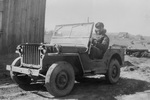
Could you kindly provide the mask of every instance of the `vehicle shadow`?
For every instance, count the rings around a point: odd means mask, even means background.
[[[84,100],[88,99],[90,100],[90,99],[107,100],[115,100],[115,97],[121,95],[135,94],[137,92],[142,92],[146,90],[150,89],[150,83],[144,81],[132,79],[125,78],[121,78],[117,84],[109,84],[104,80],[97,79],[91,78],[93,79],[88,79],[85,83],[81,83],[75,84],[75,85],[74,89],[70,95],[70,98],[72,94],[73,96],[73,97]],[[76,95],[78,96],[75,96]],[[68,97],[69,99],[69,96]]]
[[[46,87],[45,89],[44,84],[38,83],[34,84],[36,83],[28,85],[19,85],[20,88],[26,91],[44,91],[42,92],[46,91]]]
[[[44,85],[38,84],[32,84],[32,85],[28,87],[24,87],[24,90],[29,91],[33,91],[32,93],[33,93],[40,96],[44,98],[53,99],[76,99],[81,100],[79,99],[86,100],[96,100],[94,99],[103,100],[116,100],[115,97],[120,95],[124,95],[135,94],[137,92],[142,92],[146,90],[150,90],[150,83],[149,83],[145,81],[138,80],[125,78],[121,78],[117,84],[108,84],[105,80],[104,78],[100,79],[90,78],[84,79],[84,82],[80,83],[75,83],[74,87],[72,91],[69,95],[65,96],[66,97],[55,98],[51,96],[48,93]],[[45,96],[44,92],[45,93],[47,94]],[[36,89],[38,92],[35,91]],[[43,91],[44,93],[42,93]]]

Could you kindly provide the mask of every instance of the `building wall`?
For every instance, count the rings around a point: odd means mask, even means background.
[[[2,12],[0,10],[0,33],[2,30]]]
[[[2,32],[0,38],[1,39],[0,44],[0,54],[13,53],[15,50],[17,45],[21,43],[40,43],[44,41],[44,28],[45,16],[45,12],[46,0],[4,0],[3,3],[2,23]]]
[[[0,0],[0,49],[2,48],[1,44],[2,46],[2,20],[3,8],[3,0]]]

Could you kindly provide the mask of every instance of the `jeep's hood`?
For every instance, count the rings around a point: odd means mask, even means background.
[[[82,45],[70,44],[44,44],[47,48],[47,53],[55,53],[59,51],[61,53],[82,53],[86,51],[88,49],[86,47]]]

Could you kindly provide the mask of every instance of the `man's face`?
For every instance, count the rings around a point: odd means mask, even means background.
[[[101,35],[103,28],[101,27],[102,28],[97,28],[96,27],[95,32],[97,35]]]

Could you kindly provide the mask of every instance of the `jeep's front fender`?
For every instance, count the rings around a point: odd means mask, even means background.
[[[43,65],[42,69],[43,73],[46,73],[48,69],[53,63],[61,61],[65,61],[71,64],[73,67],[76,75],[82,75],[83,73],[83,67],[80,57],[81,56],[77,53],[59,53],[61,54],[55,53],[49,53],[47,54],[46,54],[43,60]]]
[[[12,63],[11,65],[15,65],[19,60],[21,60],[21,57],[17,57]],[[21,61],[19,62],[21,63]]]

